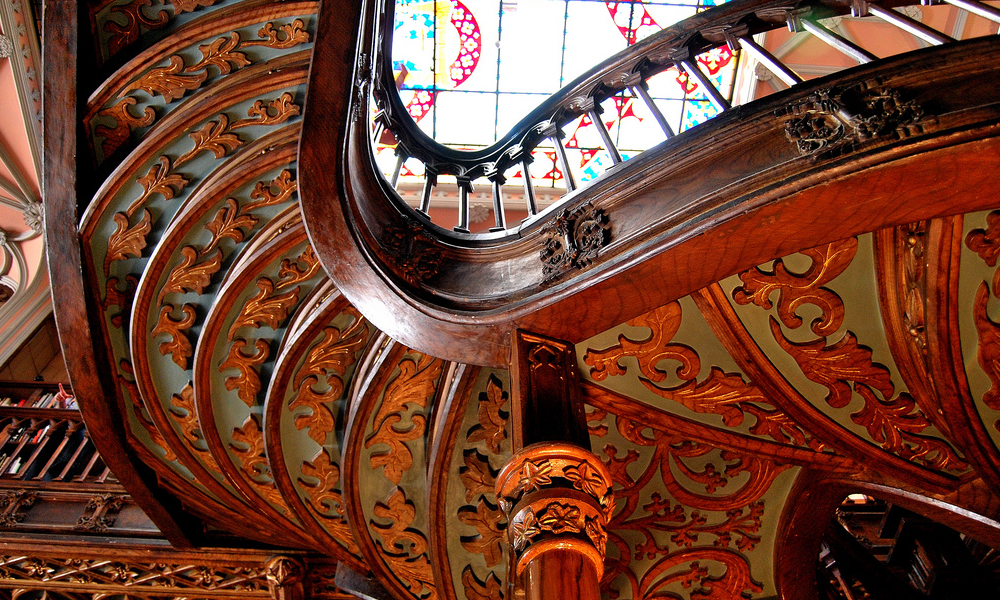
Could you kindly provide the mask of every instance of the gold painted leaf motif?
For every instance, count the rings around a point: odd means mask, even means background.
[[[278,272],[279,280],[278,288],[281,289],[306,281],[315,275],[319,270],[321,265],[313,250],[312,246],[308,245],[296,259],[283,259]]]
[[[256,415],[250,414],[241,427],[234,427],[232,435],[233,442],[230,447],[241,462],[241,468],[243,472],[261,495],[284,512],[288,512],[283,499],[270,476],[270,470],[265,452],[264,438]],[[247,445],[246,449],[241,448],[238,444]]]
[[[298,415],[295,420],[295,425],[298,430],[308,428],[308,436],[319,445],[325,445],[328,435],[335,430],[335,420],[334,415],[327,403],[339,398],[343,390],[342,384],[337,388],[331,388],[327,393],[315,393],[311,386],[319,382],[315,376],[310,376],[305,381],[290,404],[289,409],[294,410],[300,407],[308,407],[312,412],[308,414]]]
[[[488,495],[495,498],[495,491],[496,475],[491,468],[487,457],[482,455],[473,448],[463,451],[464,465],[459,468],[459,474],[466,491],[466,501],[471,502],[478,495]]]
[[[162,8],[157,11],[155,18],[149,18],[142,9],[151,5],[151,0],[141,0],[125,5],[116,5],[111,7],[110,13],[123,16],[126,24],[121,24],[110,18],[104,25],[104,31],[110,34],[108,41],[108,51],[111,57],[118,54],[121,50],[138,40],[141,33],[141,29],[154,30],[165,27],[171,18],[170,13]]]
[[[135,410],[135,419],[147,433],[152,443],[164,451],[162,459],[166,462],[172,462],[177,460],[177,456],[150,418],[146,409],[140,392],[135,380],[134,370],[130,361],[122,359],[119,364],[121,372],[117,374],[118,381],[125,390]]]
[[[235,340],[229,350],[228,356],[219,366],[220,372],[233,367],[239,371],[239,376],[225,378],[225,386],[227,390],[237,390],[238,397],[245,402],[248,407],[253,406],[261,387],[260,377],[256,369],[268,358],[270,351],[267,341],[260,339],[256,340],[254,346],[254,353],[247,355],[242,350],[246,345],[246,340],[241,338]]]
[[[367,340],[367,323],[352,306],[346,312],[354,317],[354,322],[343,332],[332,326],[324,328],[324,339],[310,350],[305,361],[296,375],[299,380],[298,385],[302,385],[302,379],[311,376],[320,376],[325,373],[343,376],[346,372],[347,368],[355,362],[357,352],[362,349]],[[328,382],[331,386],[338,385],[334,382]],[[339,397],[341,390],[332,399]],[[342,388],[343,382],[338,381]]]
[[[293,193],[297,190],[297,183],[289,170],[283,170],[275,179],[267,183],[261,182],[257,183],[251,193],[250,196],[253,201],[250,205],[254,208],[274,205],[284,202],[290,198]]]
[[[181,294],[191,292],[201,295],[206,287],[211,283],[212,276],[220,269],[222,260],[222,252],[217,249],[205,259],[200,262],[195,262],[199,256],[198,250],[191,246],[186,246],[181,249],[182,261],[172,269],[165,283],[158,296],[158,302],[161,303],[168,292]]]
[[[195,306],[191,304],[184,304],[181,308],[183,315],[180,320],[174,320],[170,315],[176,309],[172,304],[161,306],[157,324],[151,332],[151,336],[168,335],[171,340],[159,343],[158,351],[163,355],[170,354],[173,361],[183,370],[187,370],[188,360],[193,354],[193,347],[185,332],[193,326],[196,317]]]
[[[474,573],[471,565],[467,565],[463,571],[461,578],[467,600],[502,600],[503,596],[502,585],[499,578],[492,572],[489,573],[485,581],[480,580]]]
[[[131,216],[139,206],[154,194],[158,193],[162,195],[165,200],[171,200],[182,191],[190,181],[179,174],[171,173],[170,158],[161,155],[157,164],[153,165],[145,176],[137,179],[144,191],[142,195],[130,205],[126,212]]]
[[[168,0],[170,4],[174,6],[174,14],[177,15],[187,12],[191,12],[199,8],[212,6],[218,0]]]
[[[148,210],[144,210],[141,220],[133,226],[129,227],[129,217],[126,213],[118,212],[112,216],[116,224],[116,230],[109,238],[107,245],[108,250],[104,263],[104,271],[107,276],[110,272],[110,268],[113,262],[130,258],[139,258],[147,244],[146,237],[151,229],[151,214]]]
[[[346,520],[344,502],[338,486],[340,471],[338,465],[333,462],[325,449],[321,449],[312,462],[303,461],[301,471],[304,476],[317,479],[318,483],[312,484],[301,478],[299,483],[306,493],[310,510],[324,520],[325,527],[329,529],[334,538],[353,554],[358,555],[360,550],[355,541]]]
[[[129,109],[137,104],[137,99],[133,97],[125,97],[112,106],[103,109],[97,114],[102,117],[109,117],[115,120],[116,125],[112,127],[100,124],[95,127],[94,132],[96,136],[104,138],[101,149],[105,157],[109,156],[126,142],[134,129],[151,125],[155,119],[156,115],[154,108],[150,106],[144,107],[142,116],[137,117],[133,115]]]
[[[681,305],[677,302],[672,302],[627,322],[632,327],[645,327],[651,330],[650,336],[644,340],[636,341],[630,339],[623,334],[619,335],[618,344],[604,350],[598,351],[588,349],[584,359],[586,364],[591,366],[590,375],[599,382],[610,376],[624,375],[627,371],[620,361],[626,357],[633,356],[638,360],[642,374],[651,381],[660,382],[666,379],[667,372],[656,366],[662,361],[669,360],[678,362],[677,376],[685,380],[696,378],[700,368],[700,361],[694,351],[683,345],[669,343],[680,327],[681,321]]]
[[[198,89],[208,76],[207,71],[191,75],[185,75],[184,59],[178,55],[172,55],[169,59],[169,66],[150,69],[141,77],[124,88],[122,93],[133,90],[141,90],[153,95],[161,95],[168,103],[183,97],[186,92]]]
[[[121,309],[118,313],[111,316],[110,321],[113,327],[120,328],[126,323],[138,284],[138,277],[132,274],[125,275],[125,289],[119,288],[120,280],[116,277],[109,277],[106,283],[106,294],[102,304],[105,309],[113,307],[117,307]]]
[[[172,394],[168,415],[172,415],[182,433],[182,438],[186,443],[198,456],[212,472],[222,479],[221,470],[210,451],[206,448],[199,447],[203,439],[194,404],[194,388],[189,382],[178,394]]]

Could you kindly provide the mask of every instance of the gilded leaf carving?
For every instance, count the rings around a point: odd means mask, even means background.
[[[987,214],[987,229],[977,229],[970,231],[966,238],[966,244],[969,249],[975,252],[989,267],[995,267],[1000,256],[1000,212],[996,211]]]
[[[308,245],[296,259],[283,259],[278,272],[279,280],[278,288],[281,289],[303,282],[311,278],[320,270],[321,266],[319,261],[315,254],[311,245]]]
[[[213,219],[205,225],[205,229],[212,233],[212,241],[202,250],[203,254],[208,253],[224,239],[228,238],[237,243],[243,242],[259,221],[257,217],[243,212],[242,208],[234,198],[227,198],[224,205],[216,213]]]
[[[296,287],[285,294],[275,294],[275,284],[269,277],[260,277],[257,282],[258,293],[245,304],[240,313],[231,326],[229,332],[230,341],[235,337],[235,333],[242,327],[251,327],[258,328],[265,325],[274,329],[278,329],[280,325],[288,316],[290,310],[298,301],[300,288]]]
[[[210,451],[206,448],[201,447],[203,438],[194,405],[194,388],[189,382],[178,394],[172,394],[170,404],[171,408],[168,414],[172,416],[180,428],[183,439],[190,449],[194,451],[210,470],[215,473],[221,478],[221,470]]]
[[[377,542],[382,550],[382,557],[386,561],[391,573],[401,581],[414,596],[425,599],[437,599],[437,593],[432,570],[427,554],[427,542],[425,536],[412,526],[415,516],[415,507],[406,497],[402,489],[397,487],[389,496],[385,503],[379,502],[374,507],[374,515],[388,524],[381,523],[373,519],[370,524],[382,539]]]
[[[139,258],[147,244],[146,237],[151,229],[151,213],[145,209],[139,222],[132,226],[129,225],[129,217],[126,213],[118,212],[113,215],[117,230],[109,237],[107,245],[107,252],[104,263],[104,273],[108,275],[113,262],[130,258]]]
[[[988,316],[987,305],[990,295],[988,286],[984,281],[977,290],[973,308],[973,315],[978,337],[978,346],[977,359],[980,365],[991,381],[991,387],[983,394],[983,402],[992,409],[1000,409],[1000,327]],[[999,420],[995,426],[1000,426]]]
[[[469,507],[463,507],[458,514],[460,520],[467,525],[475,527],[477,531],[477,536],[462,536],[461,544],[467,551],[484,555],[487,567],[493,567],[501,563],[504,550],[504,531],[498,528],[503,519],[503,515],[499,508],[488,505],[484,499],[480,499],[478,504],[474,510]]]
[[[215,121],[208,121],[199,129],[190,133],[189,136],[194,143],[194,148],[177,158],[174,166],[180,166],[192,159],[202,152],[209,151],[218,159],[225,157],[243,144],[239,136],[229,131],[229,120],[225,114],[220,114]]]
[[[250,118],[237,121],[233,123],[231,129],[236,129],[253,125],[268,126],[279,124],[301,113],[301,107],[293,102],[293,97],[291,93],[285,91],[281,96],[268,102],[258,100],[248,109],[247,114]]]
[[[121,50],[138,40],[142,29],[153,30],[165,27],[170,19],[170,14],[161,8],[156,11],[156,16],[150,19],[142,9],[151,6],[151,0],[140,0],[124,5],[111,6],[111,13],[124,17],[126,23],[122,24],[114,20],[109,19],[104,25],[104,31],[110,34],[108,41],[108,51],[111,56],[118,54]]]
[[[113,307],[117,307],[121,309],[118,313],[111,316],[110,320],[112,327],[121,328],[126,323],[138,284],[138,278],[132,274],[125,275],[125,289],[119,288],[120,280],[116,277],[109,277],[106,283],[106,294],[102,304],[105,309]]]
[[[172,102],[184,96],[186,92],[198,89],[208,76],[207,70],[196,74],[184,74],[185,70],[184,61],[180,55],[173,55],[168,60],[168,66],[150,69],[138,79],[124,88],[123,92],[134,90],[141,90],[153,95],[162,95],[166,102]]]
[[[484,441],[491,452],[499,455],[501,444],[507,439],[506,430],[506,425],[509,414],[502,410],[507,401],[507,395],[502,389],[500,381],[496,377],[491,375],[488,382],[486,392],[480,394],[478,414],[479,424],[470,429],[467,439],[469,443]]]
[[[167,293],[176,293],[180,294],[191,292],[201,295],[206,287],[211,283],[211,277],[220,270],[222,259],[222,252],[217,249],[200,262],[196,262],[200,256],[198,252],[193,246],[185,246],[181,250],[182,261],[172,269],[158,296],[158,302],[162,302]]]
[[[233,427],[232,437],[233,443],[229,444],[234,454],[241,461],[241,468],[243,472],[263,496],[273,504],[285,509],[284,501],[270,477],[270,470],[265,451],[263,434],[257,416],[251,413],[241,427]]]
[[[211,66],[218,68],[221,74],[226,74],[251,64],[244,53],[238,51],[241,40],[239,33],[231,32],[228,37],[221,37],[209,44],[198,46],[203,58],[199,62],[186,68],[185,72],[191,72],[204,70]]]
[[[152,166],[145,176],[138,178],[137,182],[141,185],[144,191],[142,195],[130,205],[126,212],[131,216],[148,198],[157,193],[161,194],[166,201],[172,199],[183,190],[190,181],[180,175],[171,172],[171,163],[169,157],[161,156],[156,164]]]
[[[136,420],[147,433],[152,443],[164,451],[163,461],[172,462],[178,458],[149,416],[145,408],[139,388],[135,381],[134,372],[131,362],[123,359],[119,364],[121,371],[118,375],[119,382],[127,393],[135,411]]]
[[[225,377],[225,386],[227,390],[237,390],[238,397],[245,402],[247,406],[253,406],[261,387],[260,377],[257,369],[268,357],[270,353],[270,347],[266,340],[260,339],[255,341],[253,354],[244,354],[243,349],[247,343],[245,339],[240,338],[233,341],[227,357],[219,366],[220,372],[230,368],[236,369],[240,372],[238,376]]]
[[[323,332],[324,336],[320,343],[310,349],[302,366],[295,374],[299,380],[297,385],[301,385],[304,378],[311,376],[319,376],[325,373],[343,376],[346,372],[347,368],[355,362],[357,353],[362,349],[367,341],[367,323],[352,306],[347,312],[354,316],[354,322],[343,332],[332,326],[325,328]],[[343,382],[338,379],[341,390],[331,399],[336,399],[342,391]],[[330,381],[331,387],[338,384]]]
[[[434,394],[437,381],[443,366],[443,362],[427,355],[420,355],[417,359],[406,357],[399,364],[400,373],[386,388],[382,401],[373,420],[373,432],[365,441],[365,449],[380,444],[388,446],[387,450],[373,452],[370,457],[370,465],[373,470],[383,466],[385,476],[398,486],[403,473],[411,468],[413,460],[412,454],[405,442],[420,438],[425,431],[426,417],[418,412],[413,412],[404,420],[409,406],[419,410],[427,407],[430,397]]]
[[[151,332],[151,336],[167,335],[170,339],[159,344],[158,351],[163,355],[171,354],[172,361],[182,369],[186,370],[188,366],[188,360],[193,354],[193,347],[186,333],[194,324],[196,316],[195,307],[191,304],[184,304],[181,308],[182,316],[180,320],[174,320],[170,315],[175,309],[174,305],[167,305],[161,306],[157,324]]]

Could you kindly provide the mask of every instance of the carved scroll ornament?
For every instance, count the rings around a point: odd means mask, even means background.
[[[543,276],[546,281],[557,279],[573,268],[582,269],[590,265],[597,257],[601,249],[610,242],[611,234],[608,218],[602,209],[596,209],[588,202],[574,209],[565,209],[550,223],[541,230],[545,239],[544,246],[540,253],[540,258],[543,264]]]

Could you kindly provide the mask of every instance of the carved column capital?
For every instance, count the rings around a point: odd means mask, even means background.
[[[304,596],[304,588],[303,584],[305,569],[301,562],[287,556],[275,556],[268,560],[264,567],[266,579],[273,599],[278,600],[301,600]]]
[[[512,567],[515,578],[523,574],[526,565],[551,550],[568,550],[581,555],[592,565],[598,581],[602,575],[607,535],[607,526],[614,508],[611,472],[594,454],[578,446],[561,443],[542,443],[526,447],[516,454],[498,475],[496,486],[497,498],[509,521],[508,540],[513,551]]]

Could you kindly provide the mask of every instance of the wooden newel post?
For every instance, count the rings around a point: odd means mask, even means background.
[[[510,598],[524,594],[525,600],[599,599],[609,519],[614,508],[611,473],[591,451],[572,344],[518,331],[512,375],[515,380],[512,409],[514,455],[498,476],[496,486],[498,502],[508,518],[507,532],[510,558],[508,571]]]

